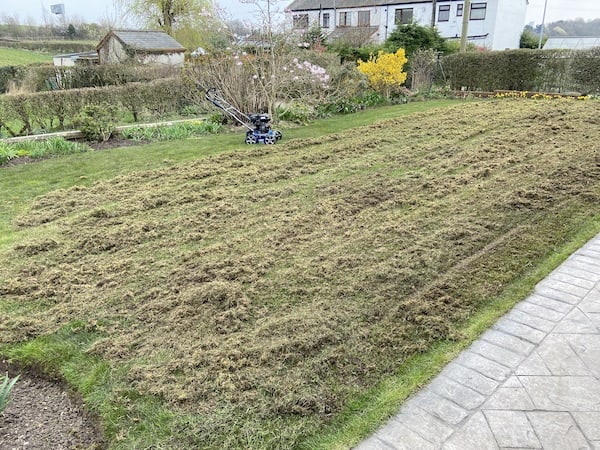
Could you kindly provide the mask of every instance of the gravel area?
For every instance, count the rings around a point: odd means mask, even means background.
[[[41,449],[65,450],[78,449],[104,449],[101,431],[97,421],[84,408],[81,401],[77,399],[61,384],[28,372],[22,372],[10,395],[10,403],[0,415],[0,450]],[[0,361],[0,373],[4,374],[8,371],[11,377],[15,375],[14,371],[8,370],[6,365]]]

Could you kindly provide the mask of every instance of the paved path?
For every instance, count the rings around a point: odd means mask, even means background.
[[[488,449],[600,449],[600,233],[537,285],[534,293],[516,306],[469,348],[448,365],[432,383],[404,404],[400,412],[375,434],[358,446],[356,450],[429,449],[483,450]]]

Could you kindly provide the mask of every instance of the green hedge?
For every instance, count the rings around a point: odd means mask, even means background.
[[[465,87],[469,90],[482,91],[507,90],[557,92],[575,91],[586,94],[600,94],[600,48],[588,50],[530,50],[526,49],[488,52],[475,52],[449,55],[442,59],[442,68],[446,79],[454,90]]]
[[[178,114],[189,105],[187,90],[179,78],[171,78],[142,83],[130,83],[118,86],[64,90],[17,95],[0,95],[0,132],[6,135],[14,136],[69,129],[73,128],[72,122],[85,106],[106,103],[116,107],[119,115],[131,114],[137,122],[142,114],[155,118]]]
[[[96,42],[75,42],[66,40],[62,41],[45,41],[41,40],[39,41],[1,41],[0,46],[10,48],[16,48],[37,51],[44,51],[58,54],[63,53],[75,53],[91,51],[95,50]]]
[[[0,66],[0,93],[5,93],[7,90],[10,82],[16,80],[22,80],[25,76],[27,70],[27,66],[21,65],[16,66]]]
[[[34,65],[0,67],[0,93],[5,93],[9,82],[14,80],[20,82],[29,92],[36,92],[60,89],[76,89],[90,87],[99,87],[124,84],[134,82],[147,82],[161,78],[167,78],[180,75],[181,69],[173,67],[150,65],[146,66],[119,64],[85,65],[67,66],[60,67],[50,64],[32,64]]]

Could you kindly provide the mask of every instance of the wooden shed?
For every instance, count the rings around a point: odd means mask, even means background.
[[[180,43],[163,31],[125,30],[112,30],[98,43],[97,50],[100,64],[134,62],[141,64],[156,64],[172,66],[178,66],[183,65],[185,49]]]

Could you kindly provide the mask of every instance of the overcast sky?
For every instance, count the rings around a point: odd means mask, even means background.
[[[65,4],[65,16],[66,20],[93,22],[107,21],[105,19],[114,19],[116,15],[112,0],[0,0],[0,19],[6,16],[18,18],[20,23],[44,23],[43,10],[49,16],[50,4]],[[547,0],[547,6],[546,22],[551,22],[563,19],[581,18],[588,19],[600,18],[600,0]],[[248,20],[253,18],[254,5],[243,3],[238,0],[216,0],[218,4],[233,18]],[[533,22],[537,24],[541,23],[542,19],[545,0],[530,0],[526,23]],[[283,9],[293,0],[281,0],[276,2],[276,8]]]

